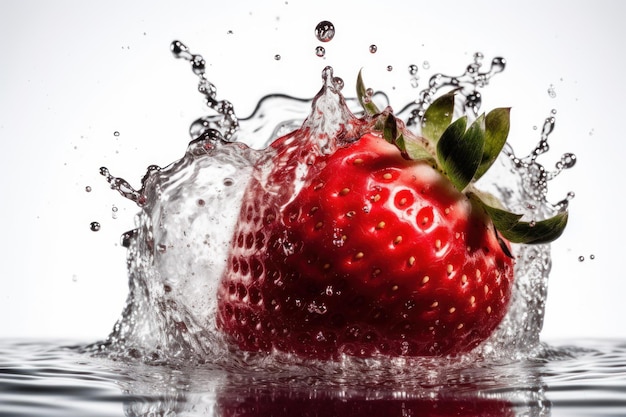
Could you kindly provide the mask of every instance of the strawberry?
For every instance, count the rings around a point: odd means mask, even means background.
[[[325,85],[314,101],[312,113],[300,129],[276,140],[255,168],[255,174],[247,188],[224,275],[219,285],[217,324],[230,341],[245,351],[262,352],[281,351],[308,358],[337,359],[343,354],[367,357],[378,355],[400,356],[453,355],[471,350],[487,338],[506,314],[514,278],[514,262],[509,242],[540,243],[553,240],[561,234],[567,220],[567,212],[533,224],[499,206],[494,198],[475,189],[473,183],[485,173],[502,149],[508,134],[508,109],[497,109],[478,118],[468,128],[466,116],[453,121],[454,91],[439,98],[426,111],[421,137],[411,132],[387,108],[381,113],[367,98],[360,75],[356,87],[366,113],[361,119],[350,113],[327,71]]]

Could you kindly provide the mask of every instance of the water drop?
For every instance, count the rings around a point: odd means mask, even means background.
[[[96,232],[100,230],[101,226],[99,222],[95,222],[95,221],[90,223],[90,230]]]
[[[423,61],[422,67],[425,69],[429,69],[430,68],[430,64],[429,61]]]
[[[416,88],[419,86],[419,78],[417,77],[412,77],[410,81],[411,87]]]
[[[547,91],[548,91],[548,95],[552,98],[554,98],[556,97],[556,93],[553,85],[550,85]]]
[[[565,169],[572,168],[576,163],[576,155],[572,153],[566,153],[561,157],[560,164],[561,168]]]
[[[340,77],[333,77],[332,81],[334,86],[337,90],[337,91],[341,91],[342,90],[344,86],[344,82],[342,78]]]
[[[504,70],[506,66],[506,61],[504,58],[500,57],[496,57],[492,60],[491,64],[491,68],[490,72],[493,73],[498,73],[504,71]]]
[[[393,70],[393,66],[389,65],[388,65],[386,69],[387,69],[387,71],[391,72]]]
[[[138,232],[137,229],[133,229],[124,233],[121,237],[120,242],[121,240],[121,245],[126,248],[130,247],[131,243],[135,238]]]
[[[203,199],[198,199],[196,202],[196,204],[200,207],[204,207],[206,205],[206,201]]]
[[[335,27],[331,22],[327,21],[322,21],[317,24],[315,30],[315,34],[318,40],[322,42],[327,42],[333,39],[335,32]]]
[[[274,57],[274,59],[278,61],[281,60],[281,56],[280,54],[276,54]]]
[[[232,186],[235,182],[232,178],[226,177],[228,178],[224,178],[223,183],[226,186]]]
[[[595,258],[595,255],[593,254],[592,254],[588,257],[592,260],[596,259]]]
[[[408,70],[410,75],[414,75],[417,74],[418,70],[418,66],[414,64],[410,64],[412,65],[409,65]]]
[[[86,186],[85,189],[85,191],[89,193],[90,192],[92,191],[92,187],[90,186]]]
[[[118,209],[114,204],[111,209],[112,214],[112,218],[114,219],[118,219],[117,218]]]
[[[583,257],[582,255],[578,257],[578,261],[581,262],[583,262],[585,260],[584,255]]]
[[[369,46],[369,52],[373,54],[377,52],[377,45],[373,44]]]
[[[76,274],[73,274],[72,276],[72,280],[73,282],[77,282],[78,280],[78,278]]]
[[[227,33],[228,35],[232,35],[233,33],[233,31],[232,30],[228,30]]]
[[[171,51],[175,57],[179,58],[183,58],[187,56],[188,52],[188,47],[181,42],[176,40],[171,43],[170,47]]]
[[[204,58],[200,55],[193,55],[191,63],[192,63],[192,69],[195,75],[203,75],[205,71],[205,62]]]
[[[321,46],[317,46],[315,50],[316,55],[319,57],[324,57],[325,55],[325,48]]]
[[[113,135],[116,137],[119,137],[120,136],[120,132],[118,131],[114,131]]]

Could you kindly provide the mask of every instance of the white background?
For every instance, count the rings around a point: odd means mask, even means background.
[[[319,89],[321,69],[330,64],[346,82],[346,91],[353,91],[357,71],[363,66],[368,85],[388,92],[398,109],[416,94],[409,81],[408,64],[420,64],[421,87],[432,72],[461,73],[475,51],[483,52],[488,63],[493,56],[505,56],[509,65],[484,92],[484,107],[513,106],[511,141],[519,154],[531,150],[539,138],[537,129],[553,108],[558,111],[551,153],[541,160],[551,167],[565,151],[577,154],[579,164],[553,182],[550,195],[555,202],[574,190],[570,224],[562,239],[553,245],[553,265],[544,333],[546,339],[601,337],[626,338],[626,314],[623,239],[626,229],[621,212],[623,201],[624,132],[619,127],[624,118],[626,3],[618,1],[469,1],[449,2],[361,1],[357,2],[280,0],[264,1],[61,1],[5,0],[0,3],[0,37],[4,46],[0,61],[0,249],[0,337],[68,338],[86,340],[105,337],[120,313],[126,297],[125,251],[119,244],[119,235],[132,228],[136,207],[111,190],[98,172],[101,165],[138,186],[148,164],[166,165],[184,154],[189,123],[206,112],[188,64],[171,57],[169,43],[178,38],[207,59],[207,75],[218,87],[218,97],[231,100],[240,115],[247,115],[261,96],[277,91],[310,98]],[[326,59],[315,56],[314,28],[320,20],[331,20],[337,28],[335,39],[326,45]],[[89,231],[92,220],[103,224],[99,232]],[[370,43],[379,46],[376,55],[368,52]],[[118,207],[117,219],[112,218],[112,206]],[[429,61],[431,70],[423,69],[423,61]],[[552,85],[557,97],[547,94]]]

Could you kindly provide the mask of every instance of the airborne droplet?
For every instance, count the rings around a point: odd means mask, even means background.
[[[316,55],[319,57],[324,57],[325,55],[325,48],[321,46],[317,46],[315,50]]]
[[[331,22],[327,21],[322,21],[317,24],[315,30],[315,34],[318,40],[322,42],[327,42],[333,39],[335,32],[335,27]]]
[[[369,52],[373,54],[377,52],[377,46],[374,44],[373,44],[369,46]]]
[[[417,74],[418,70],[418,66],[414,64],[410,64],[412,65],[409,65],[408,70],[410,75],[414,75]]]
[[[99,222],[95,222],[95,221],[90,223],[90,230],[96,232],[100,230],[101,226]]]

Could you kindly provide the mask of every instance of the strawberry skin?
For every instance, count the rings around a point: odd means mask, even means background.
[[[227,268],[218,291],[218,326],[240,349],[267,353],[274,349],[310,358],[337,358],[342,354],[367,357],[381,354],[395,356],[449,355],[469,351],[487,338],[504,317],[509,302],[513,277],[513,261],[503,250],[485,210],[452,186],[448,179],[427,162],[405,160],[395,147],[376,134],[366,133],[356,141],[325,154],[295,151],[293,134],[275,143],[274,169],[250,184],[236,231]],[[317,154],[314,163],[306,159]],[[306,130],[295,134],[306,136]]]

